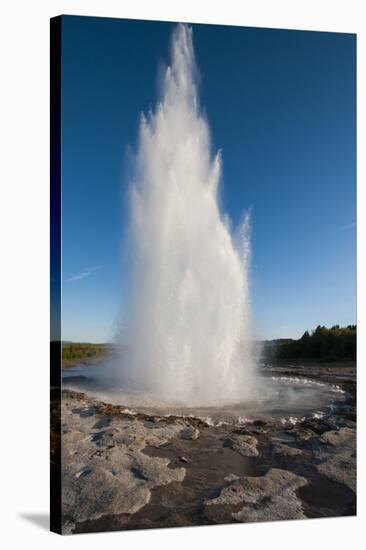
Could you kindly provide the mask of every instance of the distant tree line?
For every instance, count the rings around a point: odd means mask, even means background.
[[[356,325],[349,325],[345,327],[340,327],[339,325],[335,325],[329,328],[318,325],[317,328],[310,333],[306,330],[299,340],[292,340],[281,343],[276,347],[275,357],[281,359],[317,359],[326,361],[341,360],[356,360],[356,335],[357,329]]]
[[[108,345],[104,344],[78,343],[63,342],[62,347],[62,356],[63,360],[78,359],[82,359],[103,356],[108,350]]]

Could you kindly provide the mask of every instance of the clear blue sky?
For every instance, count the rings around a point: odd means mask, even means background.
[[[252,206],[252,305],[255,323],[255,336],[259,338],[295,337],[319,324],[347,324],[356,322],[355,165],[355,117],[356,35],[201,25],[193,25],[193,39],[200,76],[201,99],[211,127],[214,147],[223,150],[223,178],[221,192],[223,209],[237,224],[244,209]],[[125,276],[128,270],[121,253],[123,230],[126,219],[126,193],[128,182],[128,150],[135,147],[140,113],[154,106],[157,94],[159,67],[169,59],[170,38],[174,24],[113,19],[72,17],[67,16],[63,18],[62,73],[62,169],[63,339],[78,341],[111,341],[125,295]]]

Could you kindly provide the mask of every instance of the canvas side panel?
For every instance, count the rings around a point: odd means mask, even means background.
[[[60,16],[50,20],[50,422],[50,530],[61,534],[61,342],[62,338],[61,333],[61,36],[62,20]]]

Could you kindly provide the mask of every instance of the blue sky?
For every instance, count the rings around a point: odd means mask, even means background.
[[[211,128],[214,148],[223,152],[222,208],[237,225],[244,209],[252,208],[252,255],[251,286],[255,336],[259,338],[296,337],[319,324],[347,324],[356,322],[356,253],[355,120],[356,38],[350,34],[262,29],[193,24],[193,39],[200,76],[201,100]],[[125,297],[128,266],[122,252],[123,231],[127,214],[126,194],[129,178],[129,152],[135,148],[140,113],[154,106],[163,62],[168,62],[170,40],[173,24],[165,23],[65,16],[62,25],[62,257],[63,262],[62,293],[62,337],[66,340],[104,342],[112,339]]]

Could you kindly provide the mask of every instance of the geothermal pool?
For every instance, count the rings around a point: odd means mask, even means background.
[[[129,391],[122,387],[114,387],[114,380],[109,380],[103,373],[103,364],[98,364],[89,366],[81,364],[63,371],[63,388],[82,392],[100,401],[125,407],[127,412],[131,412],[135,414],[193,416],[201,419],[213,425],[219,425],[225,423],[239,425],[256,420],[269,420],[273,419],[283,423],[293,424],[306,418],[323,418],[334,412],[335,406],[346,399],[346,392],[335,384],[305,378],[286,376],[272,376],[268,365],[262,365],[258,373],[258,391],[252,399],[246,398],[235,403],[204,406],[191,405],[167,399],[161,402],[147,393]]]

